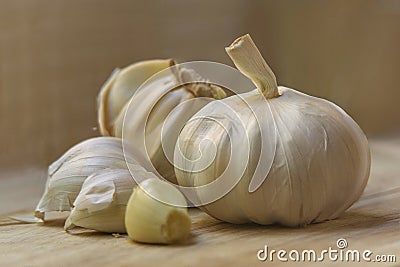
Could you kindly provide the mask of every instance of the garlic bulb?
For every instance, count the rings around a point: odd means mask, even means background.
[[[277,86],[275,76],[259,52],[248,34],[237,39],[226,51],[240,71],[253,81],[257,89],[208,104],[192,117],[181,132],[176,146],[174,160],[176,175],[179,185],[195,187],[198,193],[192,201],[200,205],[205,204],[202,208],[209,214],[221,220],[234,223],[254,222],[261,224],[270,224],[277,223],[289,226],[303,225],[336,218],[360,197],[368,180],[370,167],[370,154],[367,139],[358,125],[341,108],[326,100],[310,96],[289,88]],[[202,190],[200,186],[208,185],[213,182],[220,183],[208,190]]]
[[[122,148],[122,141],[120,138],[108,137],[97,137],[82,142],[68,150],[65,154],[48,167],[48,176],[45,191],[36,208],[35,215],[37,218],[44,219],[45,212],[56,211],[70,211],[72,204],[78,194],[85,179],[90,175],[100,170],[108,168],[127,169],[127,165]],[[126,149],[126,156],[129,163],[134,166],[136,162],[133,157],[134,153],[130,150]]]
[[[172,185],[158,179],[149,179],[140,183],[140,187],[136,187],[131,197],[130,197],[126,211],[125,222],[127,231],[130,238],[135,241],[147,243],[158,243],[165,244],[174,243],[182,241],[189,235],[191,226],[191,220],[187,213],[185,197]],[[174,203],[180,206],[174,206],[166,203]]]
[[[175,134],[177,124],[182,124],[194,114],[202,107],[213,99],[220,99],[226,96],[225,91],[219,87],[210,84],[192,69],[180,68],[175,65],[160,72],[146,81],[136,92],[126,104],[108,129],[108,133],[113,136],[120,137],[132,144],[138,151],[142,151],[154,167],[151,171],[156,171],[163,177],[172,182],[176,182],[174,170],[173,166],[167,158],[162,147],[162,139],[161,132],[168,138],[164,143],[174,144],[171,150],[173,154],[173,148],[177,139],[178,133]],[[180,105],[187,101],[192,100],[195,98],[201,99],[194,104]],[[142,70],[138,68],[125,75],[137,75]],[[118,77],[116,77],[113,89],[118,86]],[[165,125],[166,118],[169,118],[169,123]],[[135,80],[135,86],[139,83]],[[173,155],[169,158],[173,161]],[[127,82],[124,86],[128,87]],[[134,80],[132,77],[129,81]],[[147,164],[145,167],[149,168]]]
[[[98,120],[100,131],[102,135],[112,135],[115,120],[118,116],[125,105],[144,82],[155,74],[175,64],[172,59],[167,59],[163,60],[150,60],[138,62],[122,69],[116,69],[102,87],[98,97]]]
[[[125,212],[128,201],[132,193],[136,183],[132,176],[141,176],[142,179],[158,178],[152,173],[148,172],[139,165],[131,166],[130,171],[126,169],[107,169],[101,170],[89,176],[83,183],[82,188],[74,202],[72,211],[66,221],[64,229],[69,230],[77,226],[102,232],[119,233],[126,233],[125,224]]]

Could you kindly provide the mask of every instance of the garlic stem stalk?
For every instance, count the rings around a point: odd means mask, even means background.
[[[279,93],[275,75],[262,56],[249,34],[240,37],[233,42],[230,46],[225,48],[227,53],[237,68],[253,82],[266,99],[274,98],[279,96]]]

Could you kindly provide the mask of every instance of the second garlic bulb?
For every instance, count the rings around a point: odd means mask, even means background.
[[[182,68],[175,64],[173,60],[154,60],[139,62],[113,75],[103,88],[99,96],[99,123],[102,134],[123,138],[143,153],[142,157],[149,158],[155,169],[150,169],[149,165],[144,166],[150,170],[155,170],[163,177],[172,182],[176,182],[173,165],[169,163],[173,160],[171,156],[169,161],[162,146],[162,131],[166,137],[165,144],[175,144],[177,138],[176,125],[186,121],[192,115],[196,113],[200,108],[213,99],[221,99],[226,96],[225,91],[219,87],[209,83],[192,69]],[[194,105],[182,105],[185,102],[196,98],[201,99],[204,104],[199,101]],[[169,123],[165,124],[168,117]],[[171,151],[173,152],[173,145]]]

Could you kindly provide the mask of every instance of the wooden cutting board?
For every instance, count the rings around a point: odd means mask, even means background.
[[[30,169],[15,171],[2,171],[0,182],[1,217],[0,222],[0,266],[166,266],[272,266],[279,265],[286,266],[293,261],[285,262],[279,261],[276,257],[272,260],[259,261],[256,253],[267,245],[268,249],[292,251],[314,250],[318,253],[327,248],[338,249],[337,240],[343,237],[347,242],[347,247],[342,251],[355,250],[362,252],[367,249],[372,251],[371,259],[378,255],[394,255],[398,265],[400,261],[400,139],[390,140],[371,140],[372,166],[370,181],[361,199],[339,219],[302,228],[287,228],[278,226],[234,225],[220,222],[197,210],[190,211],[193,222],[192,236],[185,244],[166,246],[138,244],[129,240],[126,235],[112,235],[90,231],[68,234],[63,231],[64,218],[56,218],[42,225],[16,223],[6,217],[10,215],[30,216],[44,186],[44,170]],[[397,266],[392,262],[370,264],[349,262],[332,261],[326,256],[324,261],[313,264],[334,265]],[[309,261],[298,265],[310,265]]]

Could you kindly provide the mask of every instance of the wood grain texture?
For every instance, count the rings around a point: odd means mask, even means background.
[[[339,219],[302,228],[287,228],[278,226],[234,225],[220,222],[197,210],[190,211],[193,222],[192,236],[185,244],[169,246],[146,245],[132,242],[124,235],[117,237],[107,234],[90,231],[68,234],[63,231],[64,218],[56,218],[42,225],[34,225],[17,223],[5,217],[10,214],[19,215],[31,215],[31,210],[18,210],[25,207],[29,201],[33,207],[38,199],[38,188],[43,188],[44,182],[31,183],[21,198],[14,198],[12,202],[8,202],[3,197],[1,204],[6,206],[0,221],[0,266],[161,266],[272,266],[276,265],[289,266],[284,262],[259,262],[255,254],[266,245],[275,250],[310,249],[320,251],[329,247],[336,248],[336,239],[347,238],[348,249],[369,250],[373,251],[373,255],[382,254],[396,255],[399,264],[400,256],[400,139],[394,140],[371,140],[372,158],[372,167],[370,181],[361,199]],[[22,170],[14,172],[22,174],[20,178],[21,184],[9,180],[0,180],[1,196],[8,194],[21,192],[22,182],[32,179],[31,175],[38,175],[41,171]],[[344,263],[325,260],[324,264],[343,267]],[[377,266],[395,266],[397,263],[379,263]],[[359,263],[360,266],[375,266],[374,264]],[[351,266],[356,263],[346,263]]]

